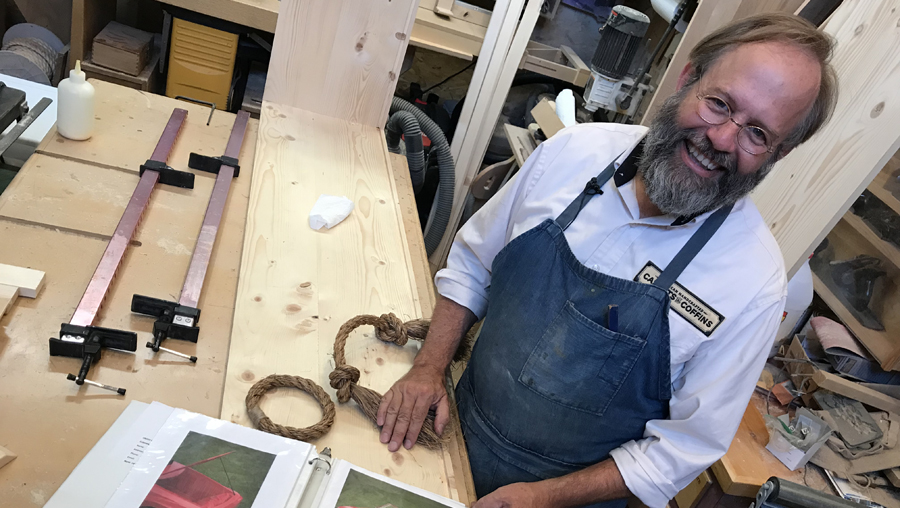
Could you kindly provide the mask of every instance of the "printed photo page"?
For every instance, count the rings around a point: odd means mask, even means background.
[[[155,436],[145,446],[127,476],[106,505],[110,508],[157,506],[211,506],[235,508],[265,508],[286,506],[293,493],[303,490],[310,474],[310,463],[318,453],[310,444],[269,434],[184,410],[175,409]]]

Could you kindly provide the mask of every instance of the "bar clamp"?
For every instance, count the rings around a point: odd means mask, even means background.
[[[121,395],[125,394],[126,390],[86,380],[87,375],[92,365],[100,360],[103,348],[108,348],[134,352],[137,348],[137,333],[93,326],[81,326],[63,323],[60,329],[60,338],[49,338],[50,356],[62,356],[82,359],[82,364],[77,376],[68,373],[67,378],[79,385],[86,383],[113,391]]]
[[[170,352],[174,351],[159,347],[162,341],[169,338],[197,343],[199,336],[199,328],[200,308],[180,305],[176,302],[135,294],[132,300],[131,310],[135,313],[156,317],[153,328],[153,342],[147,342],[145,346],[156,352],[163,350]],[[175,353],[186,358],[195,363],[198,357]]]

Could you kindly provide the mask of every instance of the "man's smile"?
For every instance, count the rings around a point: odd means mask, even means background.
[[[711,156],[705,153],[689,140],[685,140],[681,145],[679,151],[682,159],[691,169],[697,175],[704,178],[715,178],[725,169],[713,161]]]

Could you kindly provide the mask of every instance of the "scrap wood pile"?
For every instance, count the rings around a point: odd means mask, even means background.
[[[766,423],[769,433],[769,441],[766,448],[791,470],[797,470],[809,462],[822,468],[836,492],[847,498],[858,496],[883,506],[900,506],[900,373],[882,371],[845,327],[825,317],[813,317],[804,331],[783,345],[762,373],[756,389],[766,397]],[[776,418],[770,413],[786,412]]]

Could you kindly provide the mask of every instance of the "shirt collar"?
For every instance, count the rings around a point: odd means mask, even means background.
[[[619,159],[617,169],[613,177],[614,182],[617,188],[632,187],[629,185],[636,175],[638,170],[638,162],[643,154],[644,146],[644,141],[642,138],[637,145],[625,156],[624,160]],[[682,226],[693,222],[701,213],[689,216],[680,216],[674,219],[669,225],[674,226]],[[626,202],[630,207],[637,207],[636,194],[634,199],[627,199]],[[635,216],[640,217],[639,211]]]

